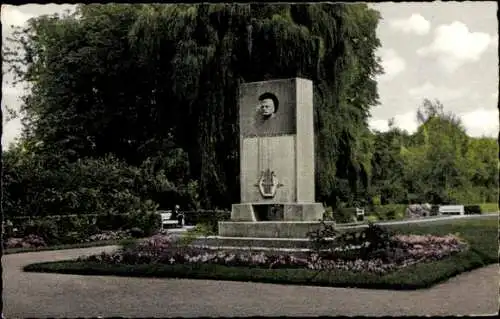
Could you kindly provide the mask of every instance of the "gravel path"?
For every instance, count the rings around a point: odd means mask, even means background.
[[[499,265],[494,265],[461,275],[431,289],[418,291],[390,291],[342,288],[307,287],[252,283],[197,280],[130,278],[102,276],[88,276],[30,273],[25,273],[21,270],[24,265],[36,262],[69,259],[84,255],[115,249],[115,246],[7,255],[3,257],[4,299],[4,313],[7,318],[32,317],[88,317],[103,316],[144,317],[221,316],[234,317],[262,315],[267,316],[310,316],[315,315],[344,316],[357,316],[441,315],[493,314],[499,310]]]

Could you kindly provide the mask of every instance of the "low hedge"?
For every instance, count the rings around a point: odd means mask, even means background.
[[[371,219],[382,220],[400,220],[405,218],[407,205],[403,204],[389,204],[387,205],[375,205],[372,209],[365,211],[365,215],[370,216],[375,216]]]
[[[481,214],[482,212],[481,207],[478,205],[465,205],[464,208],[464,213],[468,215],[475,214]]]
[[[475,204],[479,206],[480,206],[482,214],[483,213],[492,213],[499,212],[499,207],[498,203],[484,203],[480,204]]]
[[[12,237],[22,237],[30,235],[36,235],[42,237],[49,246],[69,244],[75,244],[78,242],[102,231],[110,231],[135,229],[139,237],[149,236],[157,232],[160,228],[161,220],[161,215],[154,213],[136,213],[134,214],[117,214],[95,215],[67,215],[24,218],[13,218],[11,226],[5,227],[7,235],[5,238]],[[18,228],[14,235],[13,228]]]
[[[341,224],[351,223],[356,221],[356,208],[352,208],[348,207],[349,208],[338,208],[332,212],[331,211],[331,216],[336,223],[343,223]]]

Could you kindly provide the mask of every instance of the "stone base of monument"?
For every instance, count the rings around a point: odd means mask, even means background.
[[[321,224],[319,221],[273,221],[251,222],[240,222],[226,221],[224,222],[219,222],[219,236],[222,237],[259,238],[307,238],[307,234],[320,228]],[[326,223],[334,225],[334,222],[328,222]]]
[[[305,248],[309,247],[308,233],[320,229],[323,216],[325,210],[321,203],[261,203],[248,203],[236,204],[232,205],[231,221],[222,221],[218,223],[219,232],[218,236],[207,239],[207,246],[261,247],[300,248]],[[327,224],[336,224],[333,222],[327,222]]]
[[[311,249],[311,242],[306,238],[270,238],[232,237],[210,236],[208,237],[200,237],[194,240],[190,246],[211,248],[215,249],[220,248],[227,248],[231,249],[235,248],[244,249],[261,249],[259,248],[274,249],[280,248],[283,249]]]
[[[272,204],[259,202],[261,203],[252,203],[232,204],[231,220],[233,222],[250,222],[273,221],[312,221],[316,222],[322,219],[325,210],[321,203],[272,203]]]

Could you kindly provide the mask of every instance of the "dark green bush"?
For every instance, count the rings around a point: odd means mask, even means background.
[[[337,208],[337,209],[333,211],[333,218],[336,223],[351,223],[355,221],[356,221],[356,208]]]
[[[197,211],[188,211],[184,212],[185,220],[185,224],[194,226],[199,224],[203,224],[210,232],[214,233],[218,233],[218,221],[226,221],[230,220],[231,212],[227,211],[219,211],[199,210]]]
[[[320,227],[313,231],[307,233],[306,236],[309,240],[312,249],[318,253],[322,250],[325,249],[331,248],[333,242],[326,239],[331,238],[337,237],[339,233],[335,228],[335,226],[327,224],[322,220]]]
[[[374,206],[373,208],[374,212],[372,214],[376,215],[380,220],[392,220],[397,219],[395,220],[403,219],[405,215],[405,213],[407,206],[403,204],[389,204],[387,205]]]
[[[70,233],[78,233],[79,240],[83,240],[88,237],[99,232],[97,226],[92,224],[92,216],[84,215],[78,216],[62,216],[54,219],[57,223],[60,230],[65,234]],[[47,217],[47,219],[52,219],[51,217]],[[73,238],[76,235],[72,234]]]
[[[396,219],[396,217],[397,215],[395,210],[394,209],[390,209],[386,212],[386,216],[387,220],[392,220]]]
[[[40,219],[36,220],[29,220],[23,230],[23,236],[36,235],[42,237],[48,245],[60,244],[60,236],[59,232],[58,225],[55,220],[45,219]]]
[[[437,216],[439,213],[439,205],[432,205],[431,208],[431,216]]]
[[[467,215],[474,214],[481,214],[482,212],[481,207],[478,205],[466,205],[465,207],[464,205],[464,210],[465,214],[469,214]]]
[[[71,244],[83,242],[83,241],[85,238],[80,232],[72,231],[68,232],[67,232],[59,237],[59,244]]]
[[[103,230],[115,230],[126,229],[128,225],[129,221],[129,217],[125,214],[107,214],[103,215],[100,215],[96,217],[96,225],[98,229]]]
[[[99,227],[95,224],[91,223],[89,223],[87,227],[83,231],[84,236],[87,237],[94,235],[100,232],[100,231]]]
[[[392,243],[391,237],[393,233],[381,226],[369,223],[368,227],[361,230],[357,230],[344,232],[340,232],[332,225],[328,225],[323,221],[318,229],[306,234],[310,242],[310,247],[317,253],[324,256],[326,254],[328,258],[338,258],[350,260],[354,260],[358,258],[366,259],[373,258],[375,253],[379,257],[386,258]],[[351,247],[353,246],[361,246],[361,248],[342,251],[335,250],[335,248],[342,247]],[[328,238],[336,238],[334,241],[328,240]]]
[[[129,230],[130,234],[133,238],[140,238],[144,237],[144,232],[141,228],[137,227],[134,227]]]
[[[137,212],[139,213],[130,214],[126,223],[126,227],[123,229],[140,228],[143,232],[143,236],[150,236],[154,234],[160,230],[161,226],[161,216],[153,212]]]

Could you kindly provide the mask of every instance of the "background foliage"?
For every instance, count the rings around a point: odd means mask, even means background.
[[[239,155],[236,95],[239,83],[278,78],[301,77],[313,79],[316,135],[316,199],[332,207],[380,204],[404,204],[411,202],[452,203],[482,203],[498,201],[498,146],[493,138],[469,138],[455,115],[444,114],[441,102],[425,100],[417,113],[420,124],[417,132],[411,135],[392,126],[388,132],[370,132],[367,122],[372,108],[378,104],[376,75],[383,72],[375,52],[381,43],[375,34],[380,15],[365,5],[321,4],[206,4],[180,5],[135,4],[79,5],[75,14],[60,16],[40,16],[29,21],[28,28],[17,30],[3,56],[20,81],[27,81],[31,88],[24,97],[20,113],[24,124],[23,134],[17,144],[4,153],[4,205],[6,216],[43,216],[53,214],[127,213],[142,214],[178,204],[185,209],[226,209],[239,200]]]

